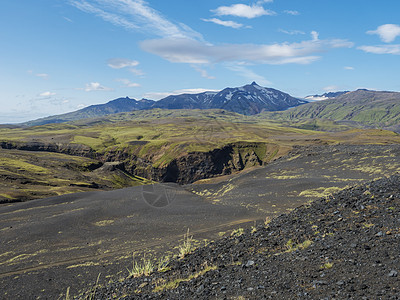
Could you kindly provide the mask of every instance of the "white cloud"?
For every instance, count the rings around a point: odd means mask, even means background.
[[[202,64],[224,62],[230,62],[243,61],[253,63],[276,64],[285,64],[289,63],[306,64],[310,63],[318,59],[319,57],[311,54],[324,51],[330,48],[348,47],[352,47],[353,43],[343,40],[317,40],[317,33],[315,33],[312,40],[304,41],[299,43],[265,44],[235,44],[213,45],[191,40],[183,39],[164,39],[148,40],[141,42],[141,48],[146,51],[160,56],[171,62],[180,63]]]
[[[398,45],[388,45],[368,46],[361,46],[357,48],[367,53],[380,54],[387,54],[400,55],[400,44],[396,44]]]
[[[45,73],[34,73],[34,71],[32,70],[28,70],[27,73],[35,76],[38,77],[45,79],[48,79],[49,75]]]
[[[135,60],[126,59],[122,58],[112,58],[107,61],[109,67],[113,68],[114,69],[118,69],[129,68],[129,71],[138,76],[143,76],[144,74],[144,72],[143,71],[136,68],[133,68],[139,65],[139,62]]]
[[[311,34],[313,41],[318,41],[319,37],[319,33],[315,31],[312,31]]]
[[[141,49],[159,56],[171,62],[178,63],[201,64],[243,61],[247,63],[280,64],[294,63],[299,64],[308,64],[320,59],[315,53],[324,52],[331,48],[352,47],[353,43],[346,40],[320,40],[316,31],[312,33],[313,39],[297,43],[253,44],[234,44],[214,45],[204,40],[201,34],[184,24],[171,22],[160,13],[152,8],[144,0],[69,0],[72,5],[83,11],[94,14],[115,25],[137,31],[144,31],[162,37],[157,39],[146,40],[140,43]],[[272,2],[272,0],[260,0],[251,5],[239,4],[228,6],[221,6],[212,11],[218,15],[229,15],[238,17],[253,18],[265,15],[275,15],[275,12],[264,9],[263,4]],[[239,26],[240,23],[219,20],[219,24],[224,21],[223,26]],[[129,67],[131,71],[137,75],[144,75],[141,71],[133,67]],[[209,77],[203,69],[200,73],[205,77]],[[96,87],[89,86],[85,89],[91,90]],[[124,65],[111,64],[115,67]]]
[[[217,15],[222,16],[228,15],[232,16],[248,18],[250,19],[266,15],[275,15],[276,13],[270,10],[265,10],[262,6],[258,4],[250,6],[249,5],[241,4],[234,4],[230,6],[221,6],[216,9],[210,11]]]
[[[207,71],[201,68],[197,65],[192,65],[192,68],[196,70],[196,71],[200,73],[203,78],[211,79],[215,79],[215,77],[214,76],[210,76]]]
[[[226,21],[215,18],[210,18],[212,19],[201,19],[206,22],[210,22],[227,27],[229,27],[237,29],[244,27],[244,25],[243,24],[232,21]]]
[[[124,87],[130,87],[128,88],[136,87],[140,87],[140,84],[131,82],[129,79],[117,79],[115,80],[124,84]]]
[[[335,92],[340,90],[340,88],[339,87],[335,85],[331,85],[331,86],[324,87],[323,90],[326,92]]]
[[[143,76],[145,73],[141,70],[134,68],[129,68],[129,71],[137,76]]]
[[[92,82],[85,85],[87,86],[84,88],[78,88],[79,90],[83,90],[87,92],[96,91],[112,91],[113,89],[108,87],[102,86],[100,83],[96,82]]]
[[[48,79],[49,75],[45,73],[37,73],[39,74],[35,74],[35,76],[45,79]]]
[[[300,15],[300,13],[298,11],[294,10],[286,10],[284,11],[286,14],[293,15]]]
[[[78,104],[77,107],[77,109],[81,109],[87,106],[88,105],[82,104]]]
[[[293,35],[304,35],[305,33],[304,31],[296,30],[290,30],[278,29],[278,31],[286,34]]]
[[[304,98],[306,99],[306,100],[310,102],[313,102],[325,100],[329,99],[328,97],[322,96],[308,96]]]
[[[192,29],[184,24],[175,24],[168,20],[160,13],[154,9],[148,6],[147,2],[140,0],[109,0],[105,1],[87,0],[70,0],[71,4],[82,11],[94,14],[102,18],[102,19],[115,25],[123,27],[129,30],[144,31],[163,37],[176,38],[192,38],[202,40],[202,35]]]
[[[228,65],[228,69],[232,71],[236,72],[241,76],[245,78],[246,80],[251,82],[254,81],[262,85],[268,85],[272,84],[271,82],[264,77],[256,73],[243,65],[234,64],[232,65]]]
[[[100,17],[104,20],[109,22],[117,26],[120,26],[125,28],[126,29],[140,30],[140,26],[130,21],[123,17],[113,13],[107,12],[83,0],[77,0],[75,1],[74,0],[70,1],[70,3],[77,8],[85,12],[94,14]]]
[[[171,95],[190,94],[196,94],[206,92],[219,92],[219,90],[206,89],[202,88],[194,88],[192,89],[182,89],[169,92],[150,92],[143,95],[143,98],[157,100],[159,100],[166,97]]]
[[[48,91],[42,93],[40,93],[39,96],[42,97],[50,97],[56,95],[56,93]]]
[[[109,67],[110,67],[114,69],[120,69],[128,67],[135,67],[139,65],[139,62],[134,60],[127,59],[121,58],[112,58],[107,61]]]
[[[356,68],[349,66],[345,66],[344,69],[347,70],[353,70]]]
[[[386,43],[388,43],[393,42],[396,38],[396,37],[400,36],[400,26],[395,24],[387,24],[379,26],[376,30],[371,31],[367,31],[367,34],[375,34],[379,35],[381,40]]]

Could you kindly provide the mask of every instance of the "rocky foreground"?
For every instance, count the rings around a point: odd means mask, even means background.
[[[344,190],[334,195],[297,208],[289,214],[280,216],[268,223],[235,234],[196,250],[182,259],[173,260],[162,272],[155,272],[148,276],[133,277],[121,282],[114,282],[104,287],[93,289],[85,295],[98,299],[270,299],[400,299],[400,176],[396,175],[354,188]]]

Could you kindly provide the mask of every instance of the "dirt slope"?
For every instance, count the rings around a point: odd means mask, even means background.
[[[292,213],[278,217],[266,226],[260,226],[237,237],[229,237],[197,250],[182,260],[177,260],[170,263],[170,270],[145,277],[133,278],[120,283],[114,283],[97,290],[96,298],[103,299],[293,299],[400,299],[400,176],[394,176],[361,186],[344,190],[334,195],[295,209]]]

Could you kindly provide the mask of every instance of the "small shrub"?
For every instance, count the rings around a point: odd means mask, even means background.
[[[208,272],[212,270],[216,270],[218,266],[210,266],[206,265],[204,269],[195,273],[191,274],[186,278],[177,278],[173,280],[157,286],[153,289],[153,292],[161,292],[163,291],[177,288],[181,282],[187,282],[199,277],[202,276]]]
[[[244,233],[244,229],[243,228],[239,228],[234,230],[233,230],[231,234],[231,236],[239,237],[240,236]]]
[[[188,229],[186,234],[184,234],[183,244],[179,247],[179,257],[182,258],[194,250],[193,241],[193,236],[190,236],[189,229]]]
[[[101,273],[99,273],[97,278],[96,283],[91,289],[89,293],[85,298],[85,300],[88,299],[86,300],[91,300],[95,299],[95,298],[97,287],[100,285],[98,284]]]
[[[149,275],[154,271],[155,267],[153,263],[150,259],[146,259],[144,255],[143,259],[141,263],[136,262],[133,253],[132,268],[130,269],[127,268],[129,274],[128,277],[137,277],[143,275],[147,276],[148,275]]]
[[[255,222],[254,220],[254,224],[255,225],[251,226],[251,232],[253,235],[256,231],[257,232],[256,220]]]
[[[289,239],[285,246],[286,246],[286,252],[292,252],[298,250],[302,250],[306,249],[311,246],[312,242],[311,240],[305,240],[304,242],[297,244],[296,244],[290,239]]]
[[[333,267],[333,263],[328,262],[326,263],[319,268],[323,269],[331,269]]]
[[[294,247],[295,249],[294,245],[295,246],[293,241],[290,239],[289,239],[286,244],[285,247],[286,245],[287,252],[291,252],[295,250]]]
[[[171,259],[167,256],[164,257],[159,259],[161,260],[158,261],[157,271],[161,272],[165,272],[169,270],[170,268],[168,267],[170,260]]]
[[[70,292],[70,287],[68,287],[67,290],[65,298],[65,300],[70,300],[71,299],[69,294]]]

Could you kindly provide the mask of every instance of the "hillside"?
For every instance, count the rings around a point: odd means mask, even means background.
[[[300,106],[279,114],[275,114],[274,118],[282,120],[293,121],[302,121],[312,119],[318,119],[347,122],[378,128],[397,129],[400,118],[400,93],[396,92],[361,90],[349,92],[335,98],[327,100],[310,103]]]
[[[136,176],[159,182],[191,183],[198,180],[236,173],[249,168],[263,165],[287,153],[296,145],[318,145],[342,143],[351,144],[392,144],[400,142],[400,136],[390,131],[372,130],[350,130],[335,132],[325,132],[293,128],[255,116],[246,116],[224,110],[164,110],[154,109],[115,114],[93,119],[84,119],[69,123],[44,125],[25,128],[0,128],[0,159],[5,170],[1,172],[3,188],[0,193],[0,201],[18,201],[53,195],[55,191],[62,194],[78,189],[67,186],[72,182],[51,179],[54,174],[49,168],[49,164],[38,153],[54,152],[72,156],[80,156],[89,158],[101,165],[107,162],[116,162],[123,174],[118,174],[114,184],[104,183],[95,169],[84,172],[79,170],[63,178],[80,182],[85,178],[88,183],[86,187],[80,187],[79,190],[86,190],[96,187],[108,186],[124,187],[140,183]],[[46,177],[36,172],[20,174],[21,166],[25,169],[36,168],[45,170]],[[53,163],[51,168],[64,168],[64,158]],[[22,157],[12,150],[28,151]],[[134,180],[125,180],[125,174],[132,176]],[[19,184],[11,184],[13,178],[18,178],[13,182]],[[10,157],[17,162],[10,163]],[[64,176],[70,173],[61,171]],[[93,181],[98,185],[90,185]]]
[[[147,276],[132,277],[122,282],[113,282],[95,290],[95,297],[101,299],[279,299],[397,299],[400,292],[400,259],[399,255],[400,223],[398,216],[400,209],[400,176],[393,176],[346,190],[295,209],[289,214],[280,216],[269,223],[230,236],[194,251],[183,258],[172,261],[161,270]]]

